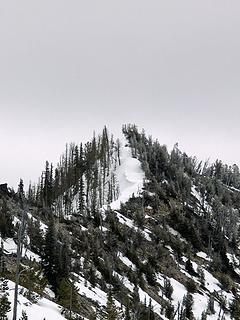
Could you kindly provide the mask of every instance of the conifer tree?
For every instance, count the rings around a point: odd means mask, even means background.
[[[56,198],[59,194],[60,192],[61,194],[60,185],[60,175],[59,170],[57,167],[55,170],[54,176],[53,191],[53,199],[57,199]]]
[[[185,295],[183,299],[183,303],[185,310],[185,314],[186,318],[190,320],[194,319],[193,310],[192,311],[193,305],[193,299],[192,295],[188,292],[187,291],[187,295]]]
[[[42,189],[43,195],[43,206],[50,207],[52,203],[53,193],[53,165],[51,164],[49,168],[49,163],[50,162],[46,161],[43,184],[43,191]]]
[[[58,278],[67,278],[69,275],[71,260],[69,254],[69,248],[65,240],[63,243],[64,244],[59,245],[58,248],[59,252],[57,256],[58,259],[57,264],[58,274]]]
[[[53,288],[56,292],[57,284],[57,263],[58,259],[57,252],[57,237],[56,230],[53,217],[52,216],[45,236],[45,240],[43,256],[43,264],[45,273],[47,278],[49,282],[53,287]]]
[[[139,317],[140,309],[139,305],[140,307],[140,300],[138,286],[135,285],[133,292],[133,301],[132,299],[133,304],[132,309],[133,313],[132,316],[134,320],[137,320]]]
[[[0,255],[0,276],[1,276],[5,273],[6,269],[6,266],[4,252],[4,247],[3,240],[1,240]]]
[[[4,294],[7,293],[8,289],[9,289],[8,285],[8,281],[6,279],[2,278],[0,278],[0,294]]]
[[[18,186],[18,190],[17,194],[19,202],[20,202],[20,205],[23,209],[23,203],[25,196],[24,188],[24,184],[22,179],[21,178]]]
[[[114,302],[111,290],[109,290],[108,295],[108,297],[106,309],[106,315],[104,319],[107,320],[118,320],[119,318],[119,317],[116,306]]]
[[[211,294],[209,298],[207,312],[208,310],[208,314],[215,314],[214,304],[215,300],[214,301],[214,296]]]
[[[18,232],[17,243],[17,258],[16,267],[15,286],[14,293],[13,314],[13,320],[17,320],[17,309],[18,293],[18,289],[20,277],[20,264],[22,256],[23,244],[26,234],[25,235],[27,223],[27,211],[25,201],[26,201],[24,192],[24,188],[22,178],[20,181],[18,192],[18,197],[21,209],[22,209],[23,213],[22,212],[22,217]]]
[[[120,148],[121,146],[120,141],[121,140],[117,139],[116,144],[117,158],[119,167],[121,165],[121,161]]]
[[[69,315],[71,319],[72,311],[77,312],[79,309],[79,302],[77,296],[77,290],[73,283],[67,279],[66,278],[62,278],[60,282],[59,287],[57,292],[58,296],[58,303],[64,307],[64,312],[67,316],[69,313]]]
[[[168,299],[171,299],[173,291],[173,288],[169,279],[165,278],[167,279],[164,279],[164,286],[163,291],[165,295]]]
[[[92,191],[91,208],[91,212],[93,216],[95,216],[97,212],[98,206],[97,188],[98,186],[98,169],[96,164],[94,167],[94,174],[92,186]]]
[[[25,310],[23,310],[22,313],[22,315],[20,319],[18,320],[28,320],[28,318],[27,314]]]
[[[130,309],[129,305],[129,301],[128,301],[125,311],[125,315],[124,320],[131,320]]]
[[[13,229],[14,231],[13,224],[13,220],[11,215],[7,206],[7,203],[5,199],[4,198],[0,204],[0,233],[2,238],[11,237],[13,236]]]
[[[8,299],[8,283],[6,279],[2,278],[0,280],[0,319],[7,319],[6,315],[11,309],[11,305]]]
[[[79,169],[79,163],[80,165],[79,156],[79,150],[77,144],[74,149],[74,185],[76,188],[77,191],[78,189],[78,185]]]
[[[239,320],[240,320],[240,297],[239,299],[238,297],[234,299],[230,305],[230,311],[232,319]]]
[[[207,312],[203,311],[201,315],[201,320],[207,320]]]
[[[0,319],[3,320],[7,319],[7,313],[11,311],[11,304],[9,300],[8,301],[8,296],[5,292],[0,298]]]
[[[165,316],[169,319],[173,320],[174,316],[174,307],[171,303],[167,303],[165,311]]]
[[[78,211],[80,215],[84,215],[85,209],[85,202],[84,198],[85,196],[84,187],[83,176],[82,174],[79,180],[79,192],[78,207]]]
[[[42,253],[44,242],[43,232],[41,229],[40,220],[34,220],[33,222],[32,218],[28,223],[28,233],[30,240],[30,246],[32,251],[37,253],[37,254],[41,255]]]
[[[97,320],[97,314],[98,313],[94,312],[90,314],[89,320]]]

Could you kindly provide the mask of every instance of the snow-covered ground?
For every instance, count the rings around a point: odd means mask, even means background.
[[[118,256],[121,261],[128,267],[134,271],[136,270],[136,266],[126,257],[120,252],[118,252]]]
[[[116,210],[120,209],[121,203],[127,202],[133,195],[138,196],[143,188],[143,183],[145,175],[141,167],[141,162],[137,159],[132,157],[131,148],[127,146],[127,141],[123,139],[122,144],[120,157],[121,159],[121,165],[117,168],[116,172],[117,180],[118,181],[120,194],[118,199],[110,204],[111,209]]]
[[[106,306],[107,302],[107,293],[102,290],[97,286],[93,287],[91,284],[91,283],[81,276],[77,274],[73,274],[76,279],[75,285],[77,288],[79,292],[79,294],[83,295],[92,300],[96,302],[101,306]],[[115,303],[117,307],[120,307],[121,305],[118,301],[114,299]]]
[[[42,319],[49,320],[63,320],[66,318],[61,315],[60,309],[61,311],[61,307],[53,302],[47,299],[43,298],[39,300],[37,304],[33,304],[26,298],[20,294],[19,293],[18,302],[18,310],[17,319],[20,319],[23,310],[26,311],[29,320],[44,320]],[[11,281],[8,281],[9,293],[9,299],[12,304],[12,306],[11,310],[8,314],[8,319],[12,319],[13,306],[14,294],[14,289],[15,283]],[[23,288],[20,285],[19,289]]]
[[[143,230],[139,229],[138,227],[134,225],[134,221],[133,220],[126,217],[120,213],[116,211],[117,212],[115,212],[117,216],[119,221],[121,224],[125,224],[128,227],[135,230],[135,231],[139,231],[147,241],[151,241],[151,237],[150,236],[151,232],[146,228]]]

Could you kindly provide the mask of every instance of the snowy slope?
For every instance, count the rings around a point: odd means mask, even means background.
[[[133,195],[138,196],[141,191],[143,187],[143,183],[145,175],[141,167],[140,161],[132,157],[131,148],[127,146],[127,140],[123,138],[122,143],[121,150],[121,164],[116,170],[116,174],[120,192],[118,199],[110,204],[111,209],[116,210],[120,209],[121,203],[127,202]]]
[[[20,318],[22,314],[22,310],[26,311],[26,313],[28,317],[28,319],[41,320],[45,319],[46,320],[64,320],[65,318],[60,314],[61,307],[53,302],[47,299],[43,298],[39,300],[37,304],[33,304],[26,298],[20,294],[18,300],[18,312],[17,319],[19,319]],[[12,306],[11,310],[8,314],[8,319],[12,319],[13,302],[14,298],[14,289],[15,283],[11,281],[8,281],[9,293],[9,299],[12,304]],[[20,291],[22,287],[20,286]]]

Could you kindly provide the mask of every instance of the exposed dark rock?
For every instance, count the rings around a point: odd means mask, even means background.
[[[3,183],[5,184],[0,184],[0,195],[8,195],[9,197],[10,193],[8,189],[7,183]]]

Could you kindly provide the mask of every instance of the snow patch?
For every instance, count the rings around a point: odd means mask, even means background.
[[[205,259],[203,260],[210,261],[211,260],[205,252],[199,252],[195,254],[200,258]]]
[[[20,319],[23,310],[25,310],[28,317],[28,319],[41,320],[45,319],[48,320],[65,320],[65,317],[62,316],[60,312],[61,308],[60,306],[53,302],[45,298],[41,298],[38,302],[37,304],[33,304],[26,298],[19,294],[18,299],[18,310],[17,319]],[[13,307],[14,295],[14,291],[15,283],[11,281],[8,281],[8,285],[9,289],[8,291],[9,295],[9,299],[12,304],[12,307]],[[10,309],[12,310],[8,313],[8,318],[12,320],[12,312],[13,308]],[[22,287],[20,285],[19,289],[20,291]]]
[[[118,254],[119,259],[128,267],[132,269],[134,271],[136,270],[136,266],[126,257],[120,252]]]
[[[121,204],[126,202],[134,195],[139,196],[141,191],[142,191],[145,175],[141,167],[141,162],[137,159],[132,157],[131,148],[126,146],[127,142],[125,139],[125,142],[122,142],[121,152],[120,156],[121,160],[121,165],[117,168],[116,173],[117,179],[119,186],[119,198],[111,203],[110,206],[112,210],[120,210]]]

